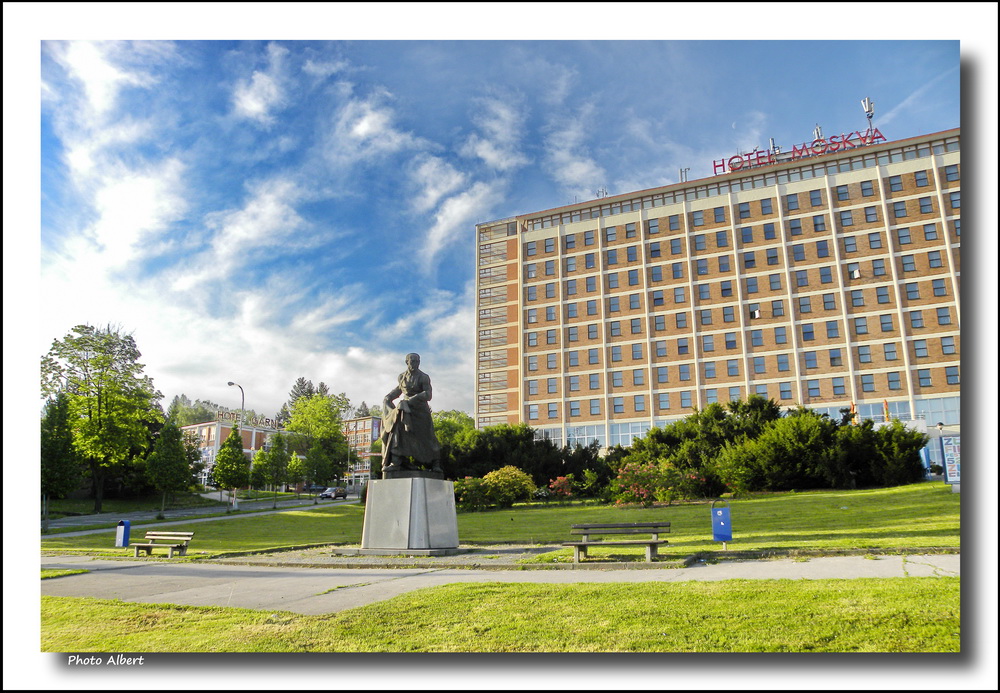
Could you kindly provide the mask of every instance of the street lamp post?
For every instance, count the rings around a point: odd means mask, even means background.
[[[239,388],[241,392],[241,406],[240,429],[241,441],[242,439],[242,429],[245,417],[245,393],[242,386],[232,381],[228,381],[228,386],[235,386]],[[233,499],[233,506],[234,510],[239,510],[238,503],[238,494],[234,494]]]
[[[938,422],[936,426],[939,433],[939,445],[941,457],[941,464],[946,484],[947,482],[947,470],[945,466],[945,452],[943,438],[943,430],[944,426],[943,422]]]

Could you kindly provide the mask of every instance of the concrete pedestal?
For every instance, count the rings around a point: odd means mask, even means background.
[[[416,550],[431,552],[457,549],[459,544],[453,482],[430,478],[374,479],[368,486],[361,550]]]

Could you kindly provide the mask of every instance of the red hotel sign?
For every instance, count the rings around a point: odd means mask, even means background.
[[[820,138],[808,143],[793,147],[790,157],[780,159],[780,161],[792,160],[866,146],[888,140],[876,127],[875,128],[865,133],[858,131],[848,134],[835,135],[828,138]],[[780,163],[773,151],[755,151],[751,153],[713,161],[713,174],[728,173],[750,168],[755,168]]]

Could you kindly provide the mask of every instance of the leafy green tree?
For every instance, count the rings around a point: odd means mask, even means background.
[[[192,424],[216,420],[218,411],[226,409],[218,404],[205,400],[197,400],[192,402],[186,395],[182,394],[174,397],[167,409],[166,419],[182,427]]]
[[[215,465],[212,470],[212,476],[217,487],[232,490],[234,497],[237,489],[247,487],[250,483],[250,462],[243,451],[242,436],[238,427],[234,427],[229,435],[220,447],[219,451],[216,456]]]
[[[167,422],[161,430],[153,446],[153,450],[146,461],[146,472],[150,482],[162,494],[161,513],[165,508],[168,494],[188,489],[192,481],[192,472],[189,458],[181,430],[175,424]]]
[[[274,507],[276,507],[277,493],[278,487],[286,482],[288,474],[288,467],[290,459],[290,453],[286,446],[285,439],[279,432],[269,437],[268,448],[264,454],[262,475],[266,483],[272,487]]]
[[[319,439],[314,439],[307,453],[305,459],[305,466],[306,470],[305,483],[309,485],[319,483],[324,484],[328,482],[333,474],[333,465],[326,448]]]
[[[321,445],[331,465],[330,476],[343,476],[347,470],[348,444],[343,432],[342,414],[350,407],[349,402],[345,395],[327,396],[316,394],[298,398],[292,408],[291,420],[286,424],[286,430],[306,436]]]
[[[60,392],[54,397],[47,400],[41,422],[40,450],[41,484],[44,529],[48,530],[49,514],[49,501],[51,497],[63,497],[78,487],[82,477],[81,461],[74,446],[74,437],[70,417],[70,401],[66,392]]]
[[[115,327],[96,328],[89,325],[77,325],[61,340],[55,340],[41,363],[42,396],[50,396],[65,390],[70,400],[70,418],[73,423],[74,445],[89,467],[95,500],[94,512],[101,512],[106,477],[113,469],[126,465],[147,450],[150,442],[150,425],[162,422],[163,417],[158,402],[162,396],[153,386],[151,379],[143,374],[143,364],[139,363],[140,353],[132,336]]]
[[[256,450],[252,457],[250,472],[250,487],[259,491],[264,489],[268,482],[267,480],[268,474],[267,468],[268,466],[267,453],[263,447]]]
[[[287,480],[285,482],[295,487],[297,497],[298,496],[300,484],[304,483],[308,476],[308,468],[306,458],[301,456],[291,451],[288,465]]]

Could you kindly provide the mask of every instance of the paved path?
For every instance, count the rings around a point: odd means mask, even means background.
[[[228,606],[267,610],[283,610],[303,614],[327,614],[380,601],[417,589],[459,582],[554,583],[669,582],[698,580],[769,579],[875,578],[960,575],[960,556],[956,554],[937,555],[821,558],[723,562],[680,568],[609,570],[490,570],[443,568],[340,568],[221,564],[204,562],[128,561],[101,560],[88,557],[56,556],[41,557],[43,569],[87,569],[89,573],[42,580],[42,595],[106,598],[142,603],[168,603],[197,606]]]

